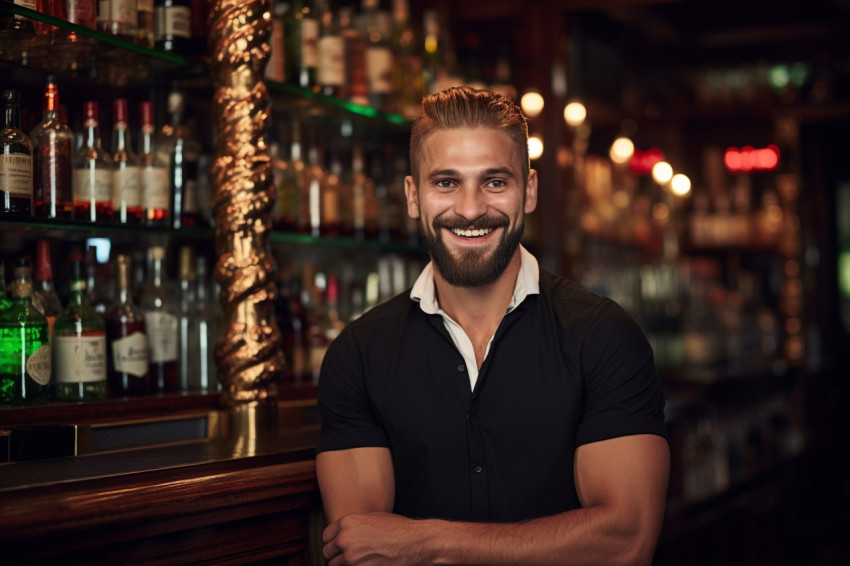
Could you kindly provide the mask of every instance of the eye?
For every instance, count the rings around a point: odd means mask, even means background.
[[[450,179],[437,179],[434,181],[434,185],[440,188],[451,188],[453,185],[453,181]]]
[[[502,179],[493,179],[488,182],[487,186],[498,189],[506,187],[507,185],[506,181]]]

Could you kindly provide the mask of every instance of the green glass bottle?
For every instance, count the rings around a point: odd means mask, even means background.
[[[11,288],[12,299],[11,306],[0,314],[0,403],[9,404],[31,404],[44,402],[50,399],[51,363],[51,352],[49,338],[49,329],[47,319],[31,304],[32,286],[31,267],[28,259],[21,259],[16,263],[14,283]]]
[[[6,293],[5,278],[5,263],[3,258],[0,258],[0,315],[4,312],[11,306],[11,302]]]
[[[88,302],[85,272],[82,262],[73,260],[71,267],[70,297],[68,304],[54,324],[54,335],[55,395],[57,399],[79,401],[105,399],[107,392],[106,334],[104,320]]]

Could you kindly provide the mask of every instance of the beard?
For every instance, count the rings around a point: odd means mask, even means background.
[[[509,219],[504,216],[483,216],[471,223],[462,219],[448,220],[437,217],[432,222],[433,232],[428,230],[420,222],[420,235],[438,272],[451,285],[461,287],[479,287],[492,283],[502,275],[520,243],[524,230],[524,218],[514,230],[509,230]],[[495,250],[483,249],[471,249],[461,250],[455,255],[447,247],[442,236],[441,228],[473,229],[494,228],[505,228]]]

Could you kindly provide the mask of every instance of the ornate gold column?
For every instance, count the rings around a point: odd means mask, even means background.
[[[222,401],[232,412],[235,432],[254,436],[274,426],[276,392],[275,377],[284,363],[273,307],[276,290],[274,279],[276,264],[269,242],[274,195],[271,161],[266,140],[270,113],[269,96],[262,77],[269,54],[270,18],[270,0],[212,0],[209,42],[211,54],[210,68],[214,90],[213,115],[217,137],[215,154],[210,173],[210,179],[214,190],[215,242],[217,257],[215,275],[222,287],[221,301],[224,314],[224,323],[216,345],[216,361],[223,388]]]

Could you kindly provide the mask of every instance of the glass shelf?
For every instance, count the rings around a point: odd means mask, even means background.
[[[71,241],[79,241],[94,237],[104,237],[124,241],[129,241],[141,237],[153,239],[159,238],[176,237],[183,239],[193,239],[204,240],[212,238],[212,229],[206,228],[187,228],[175,229],[164,227],[118,224],[101,224],[84,222],[64,221],[53,221],[45,219],[30,218],[12,219],[3,218],[0,222],[0,240],[5,240],[13,238],[28,239],[39,237]]]
[[[423,247],[417,245],[394,241],[387,242],[378,240],[370,239],[361,240],[350,237],[315,237],[305,234],[286,232],[273,232],[271,236],[271,242],[277,244],[288,244],[317,246],[327,248],[371,250],[386,253],[398,253],[414,255],[422,255],[426,253]]]

